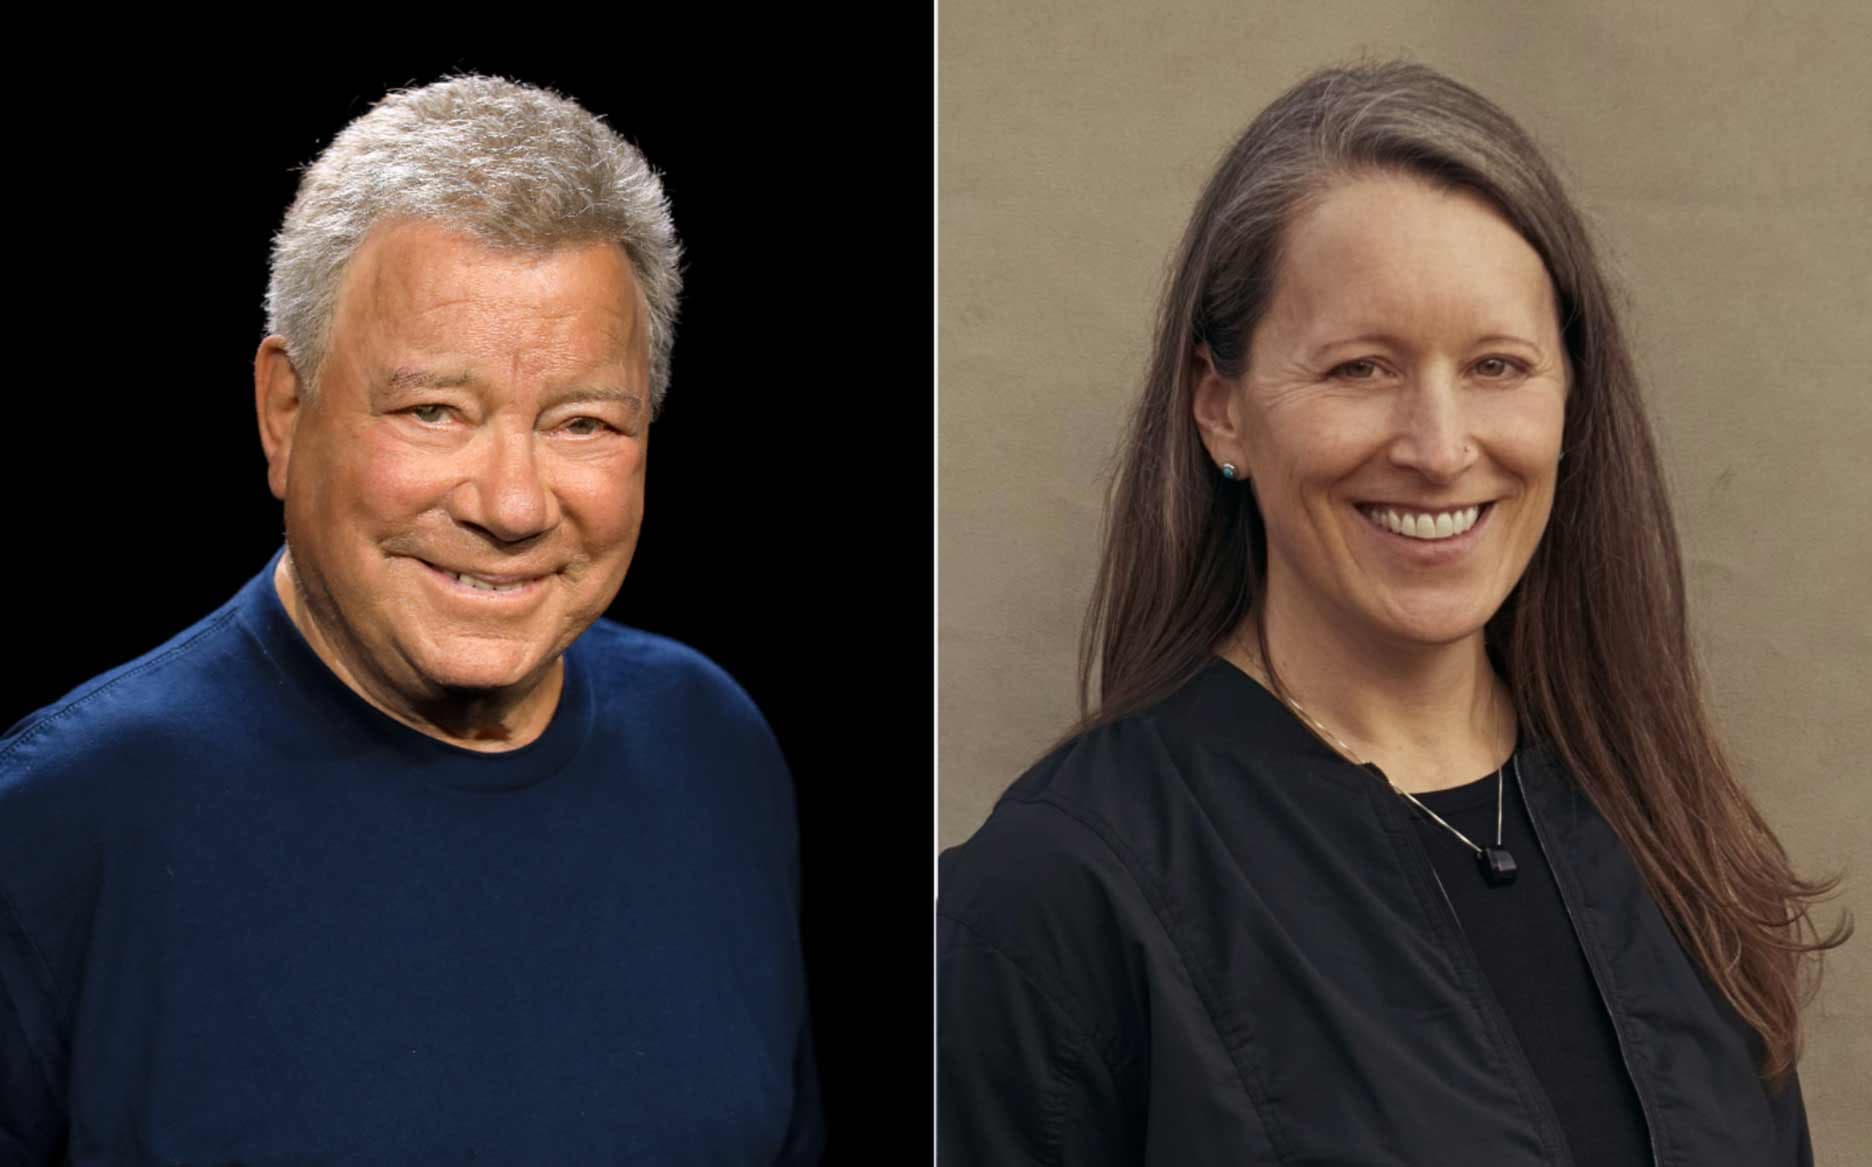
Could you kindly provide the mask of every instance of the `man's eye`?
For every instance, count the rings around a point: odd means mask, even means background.
[[[446,419],[448,407],[440,404],[426,404],[413,407],[406,411],[421,421],[428,424],[436,424]]]
[[[602,431],[611,428],[607,423],[600,419],[587,416],[573,418],[565,424],[569,427],[574,427],[589,423],[590,428],[574,430],[580,436],[588,436]]]

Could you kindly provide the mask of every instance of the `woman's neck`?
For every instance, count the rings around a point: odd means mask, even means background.
[[[1481,630],[1457,642],[1435,645],[1366,642],[1346,635],[1343,629],[1302,627],[1274,606],[1267,611],[1269,646],[1285,692],[1311,717],[1352,750],[1359,761],[1375,763],[1399,788],[1416,793],[1462,785],[1498,768],[1516,744],[1516,720],[1511,693],[1488,659]],[[1223,647],[1221,654],[1271,690],[1251,613]]]

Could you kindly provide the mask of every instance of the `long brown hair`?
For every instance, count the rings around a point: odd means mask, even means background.
[[[1542,257],[1554,284],[1573,377],[1567,397],[1562,462],[1549,524],[1522,578],[1484,629],[1490,654],[1511,684],[1520,726],[1549,744],[1626,846],[1681,943],[1763,1043],[1761,1076],[1777,1081],[1801,1056],[1800,1009],[1818,988],[1821,953],[1852,935],[1851,917],[1821,940],[1808,915],[1843,879],[1803,880],[1738,780],[1706,710],[1688,629],[1679,543],[1638,381],[1610,289],[1581,218],[1532,140],[1505,112],[1469,88],[1414,62],[1362,63],[1315,72],[1262,111],[1224,158],[1193,211],[1164,294],[1146,382],[1131,419],[1108,501],[1104,550],[1080,650],[1081,731],[1155,704],[1193,677],[1246,618],[1254,616],[1262,666],[1280,694],[1257,597],[1265,578],[1266,532],[1251,490],[1219,478],[1192,421],[1193,355],[1204,344],[1222,376],[1242,374],[1250,337],[1273,294],[1286,225],[1336,184],[1358,174],[1405,173],[1487,197]]]

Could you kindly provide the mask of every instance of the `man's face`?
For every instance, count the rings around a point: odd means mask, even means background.
[[[406,222],[377,228],[366,240],[343,279],[316,402],[298,409],[283,450],[273,455],[276,494],[283,460],[287,543],[305,601],[332,653],[373,693],[420,704],[492,689],[525,694],[550,674],[560,654],[606,609],[622,584],[637,540],[643,509],[649,395],[647,313],[626,254],[613,243],[581,244],[543,253],[501,252],[437,224]],[[501,583],[497,591],[460,580],[463,572]]]

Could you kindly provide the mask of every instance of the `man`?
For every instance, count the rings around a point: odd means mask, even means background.
[[[816,1161],[822,1137],[798,937],[797,859],[790,778],[762,717],[732,680],[687,648],[601,619],[628,570],[642,516],[648,431],[668,381],[680,253],[659,180],[638,152],[573,102],[490,77],[461,77],[388,97],[344,130],[306,173],[273,248],[268,329],[253,364],[257,416],[272,492],[284,502],[286,545],[233,599],[184,633],[21,721],[0,744],[0,1162],[217,1162],[755,1163]]]

